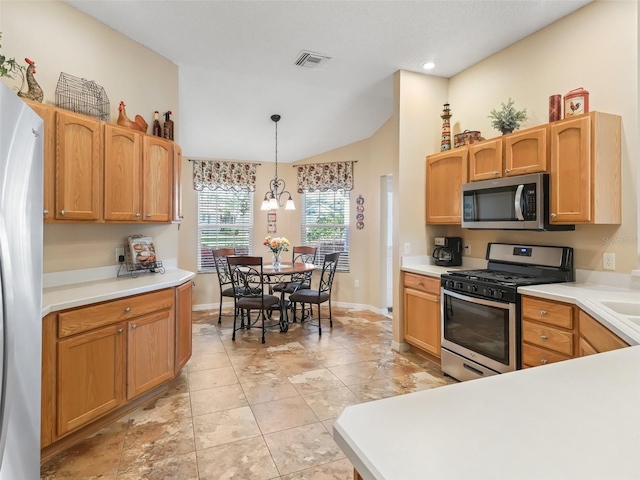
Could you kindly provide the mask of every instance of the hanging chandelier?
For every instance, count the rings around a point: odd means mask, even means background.
[[[264,199],[261,205],[261,210],[275,210],[284,206],[285,210],[295,210],[295,206],[290,193],[285,189],[286,185],[284,180],[278,178],[278,154],[277,123],[281,118],[281,116],[276,114],[271,116],[271,120],[275,123],[275,176],[270,182],[269,190],[265,195]],[[285,194],[289,195],[285,205],[281,204],[281,197]]]

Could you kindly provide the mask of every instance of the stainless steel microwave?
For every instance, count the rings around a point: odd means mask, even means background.
[[[470,183],[462,185],[462,227],[470,229],[502,229],[525,230],[575,230],[575,225],[549,225],[549,175],[544,173],[538,173]]]

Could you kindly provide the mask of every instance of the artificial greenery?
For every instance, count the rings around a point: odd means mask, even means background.
[[[12,74],[20,72],[24,68],[16,62],[14,58],[7,59],[5,56],[0,53],[0,77],[14,78]],[[0,32],[0,42],[2,38],[2,32]]]
[[[514,102],[510,97],[507,104],[501,102],[502,109],[499,111],[492,109],[488,118],[492,119],[491,126],[496,129],[501,131],[503,133],[507,133],[519,128],[521,122],[527,119],[526,108],[518,112],[514,107]]]

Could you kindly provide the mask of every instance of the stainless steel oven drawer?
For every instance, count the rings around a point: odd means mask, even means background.
[[[445,349],[441,349],[441,366],[442,372],[460,381],[464,381],[487,377],[500,374],[488,368]]]

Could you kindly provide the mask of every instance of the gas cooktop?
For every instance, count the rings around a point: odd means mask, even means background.
[[[475,270],[449,271],[447,275],[470,280],[478,280],[489,283],[493,283],[505,286],[519,286],[539,284],[550,283],[554,283],[561,281],[554,277],[548,277],[533,275],[521,274],[505,271],[485,269],[486,270]]]

